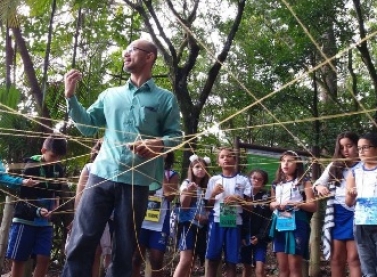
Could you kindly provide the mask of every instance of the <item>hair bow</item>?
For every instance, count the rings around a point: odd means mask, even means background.
[[[211,161],[209,157],[207,156],[206,156],[202,159],[205,161],[207,165],[211,163]]]
[[[194,154],[189,157],[190,162],[195,162],[193,161],[199,160],[200,157],[198,155]],[[211,162],[210,158],[207,156],[206,156],[202,158],[206,164],[210,164]]]
[[[195,154],[191,155],[189,158],[190,162],[194,162],[194,161],[198,160],[199,157]]]

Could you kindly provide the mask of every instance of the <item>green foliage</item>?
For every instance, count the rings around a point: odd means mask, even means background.
[[[186,132],[188,138],[197,127],[200,137],[190,145],[200,156],[209,155],[213,163],[209,169],[210,174],[217,172],[215,147],[232,144],[234,138],[239,137],[244,141],[260,145],[303,150],[318,145],[323,154],[331,155],[334,150],[335,137],[340,131],[351,130],[362,133],[373,125],[363,109],[376,109],[377,93],[372,79],[358,50],[354,47],[349,61],[347,51],[337,57],[335,82],[337,87],[337,97],[326,99],[325,66],[307,74],[310,70],[325,60],[323,50],[331,46],[334,55],[346,49],[359,38],[359,23],[352,7],[339,0],[288,0],[288,7],[284,2],[270,1],[247,1],[244,15],[232,47],[200,115],[198,125],[190,113],[197,111],[201,94],[206,83],[208,75],[232,25],[237,1],[201,1],[196,16],[190,27],[190,34],[197,40],[200,50],[192,69],[179,85],[181,91],[175,91],[176,95],[188,91],[189,98],[181,102],[181,108],[187,108],[186,124],[194,122]],[[56,13],[53,22],[48,66],[45,107],[54,125],[63,126],[62,120],[66,115],[66,104],[63,95],[64,87],[63,74],[73,66],[83,72],[83,78],[76,90],[78,98],[85,108],[91,105],[102,91],[111,86],[123,85],[130,76],[123,72],[122,50],[134,39],[147,35],[147,29],[143,17],[123,2],[83,0],[67,1],[58,0]],[[0,77],[0,111],[0,156],[9,162],[19,162],[26,156],[38,153],[45,133],[40,133],[41,114],[37,114],[29,77],[23,58],[18,52],[10,58],[14,63],[11,67],[11,88],[5,89],[5,48],[1,48],[3,55]],[[9,26],[16,26],[16,15],[32,64],[37,82],[41,85],[46,53],[52,0],[2,0],[0,4],[0,19],[4,26],[8,19]],[[163,28],[157,32],[160,40],[163,31],[175,50],[180,53],[177,68],[166,64],[162,57],[158,58],[153,74],[158,85],[171,90],[176,89],[172,83],[186,64],[191,49],[187,42],[187,32],[169,10],[165,1],[151,1]],[[69,138],[68,155],[64,161],[70,182],[75,184],[83,166],[88,160],[89,151],[94,142],[103,132],[92,138],[84,138],[69,122],[66,133]],[[361,6],[368,36],[376,30],[376,2],[364,1]],[[173,1],[174,6],[183,19],[187,19],[193,1]],[[186,176],[187,168],[181,167],[183,152],[192,149],[181,149],[175,152],[176,160],[174,168],[181,171],[181,179]],[[247,168],[254,167],[268,168],[254,157],[244,163]],[[374,64],[377,48],[370,40],[367,45]],[[20,50],[11,31],[11,44],[15,51]],[[16,14],[21,5],[31,13]],[[356,78],[351,80],[350,65]],[[334,38],[334,45],[328,43],[332,34]],[[148,22],[154,25],[153,19],[149,15]],[[143,5],[146,9],[146,1],[137,1]]]
[[[6,87],[2,86],[0,88],[0,102],[2,107],[4,108],[4,106],[9,108],[11,111],[11,109],[15,110],[21,98],[21,92],[14,87],[15,86],[10,86],[9,91]]]
[[[17,26],[18,24],[16,14],[17,16],[17,8],[21,1],[19,0],[3,0],[1,1],[0,2],[0,21],[9,26]]]
[[[12,85],[8,90],[5,86],[0,86],[0,100],[1,104],[0,123],[1,136],[0,141],[0,157],[10,162],[21,162],[23,158],[35,147],[29,147],[36,142],[36,138],[28,137],[27,131],[31,129],[35,125],[25,115],[18,111],[17,106],[20,102],[22,93]],[[25,134],[21,132],[25,130]]]
[[[326,46],[325,37],[333,26],[338,52],[348,47],[356,33],[355,13],[340,0],[304,0],[299,1],[288,1],[288,7],[284,2],[268,1],[247,2],[241,24],[232,48],[199,118],[198,132],[208,131],[198,139],[196,151],[205,152],[238,136],[247,141],[262,145],[292,148],[308,148],[318,143],[323,150],[331,153],[334,139],[337,133],[346,129],[351,129],[361,132],[370,127],[370,120],[365,114],[345,116],[348,112],[361,111],[349,90],[352,84],[347,67],[347,56],[337,59],[338,102],[321,100],[315,93],[313,84],[315,76],[319,85],[324,74],[319,70],[295,81],[313,67],[313,56],[315,65],[324,60],[319,48]],[[77,88],[77,95],[81,103],[87,108],[106,87],[122,85],[130,76],[122,71],[121,51],[133,40],[140,37],[146,29],[141,16],[134,10],[129,9],[126,5],[103,1],[80,0],[76,1],[58,1],[57,12],[54,22],[48,71],[47,95],[44,103],[55,123],[64,119],[66,103],[63,94],[63,74],[73,65],[83,72],[83,80]],[[188,90],[191,102],[180,104],[190,107],[197,104],[213,61],[212,53],[217,54],[233,22],[236,1],[206,2],[207,9],[199,9],[195,20],[189,28],[199,43],[200,51],[193,68],[188,74],[187,83],[181,83]],[[19,16],[22,29],[38,80],[41,80],[44,61],[52,0],[39,1],[30,0],[21,3],[30,7],[30,14]],[[185,44],[187,33],[173,16],[169,14],[165,1],[153,1],[154,7],[168,36],[176,50],[182,49],[178,67],[184,67],[191,49]],[[366,109],[374,109],[376,101],[374,90],[367,70],[354,49],[353,66],[357,79],[357,97]],[[158,85],[172,90],[173,70],[166,65],[160,56],[154,68],[154,75]],[[18,74],[15,83],[20,94],[11,94],[25,103],[30,89],[25,75]],[[87,153],[92,141],[83,141],[87,148],[75,141],[70,145],[72,157]],[[175,7],[184,19],[188,17],[190,3],[176,2]],[[371,12],[376,4],[368,1],[361,6],[367,17],[375,18]],[[67,166],[74,171],[80,168],[86,158],[77,158],[77,163],[69,162]],[[1,3],[16,11],[20,1],[2,1]],[[74,44],[79,8],[82,14],[77,37],[77,49]],[[36,124],[31,121],[24,126],[16,125],[24,130],[35,130]],[[19,72],[23,63],[17,54],[15,66]],[[80,137],[76,130],[70,126],[67,134]],[[370,20],[367,26],[372,32],[375,28],[374,21]],[[34,106],[28,102],[24,112],[31,112]],[[375,46],[370,44],[372,57],[377,51]],[[319,135],[315,126],[315,119],[319,120]],[[13,121],[3,122],[8,126],[15,126]],[[18,121],[27,122],[26,118],[17,116]],[[211,128],[219,124],[221,132]],[[260,103],[255,102],[260,98],[266,98]],[[298,24],[297,17],[306,28]],[[227,9],[230,15],[222,14]],[[312,38],[319,44],[314,45]]]

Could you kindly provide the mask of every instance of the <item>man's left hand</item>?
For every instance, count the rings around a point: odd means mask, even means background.
[[[145,139],[147,140],[142,140],[134,142],[132,148],[134,153],[144,158],[151,158],[158,155],[163,152],[164,146],[163,141],[160,139]]]

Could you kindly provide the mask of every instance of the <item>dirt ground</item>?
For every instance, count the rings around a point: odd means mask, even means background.
[[[164,277],[171,277],[173,274],[176,265],[178,261],[178,256],[176,255],[173,256],[171,252],[167,252],[165,256],[165,260]],[[269,250],[267,254],[266,269],[267,276],[270,277],[278,276],[278,273],[276,261],[274,254]],[[58,267],[52,264],[46,277],[59,277],[61,273],[61,266]],[[198,261],[192,272],[191,276],[196,277],[200,277],[204,276],[204,267],[200,266]],[[331,276],[330,270],[328,262],[323,262],[321,266],[321,277]],[[10,261],[6,259],[4,263],[3,271],[1,277],[10,277],[9,270],[10,272]],[[237,264],[237,275],[241,277],[242,271],[242,264]],[[144,270],[141,275],[144,276]]]

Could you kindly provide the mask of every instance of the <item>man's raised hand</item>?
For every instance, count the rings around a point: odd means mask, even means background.
[[[65,96],[66,98],[70,98],[75,94],[76,84],[80,81],[82,80],[82,73],[79,71],[75,69],[73,69],[69,71],[64,75],[65,89]]]

